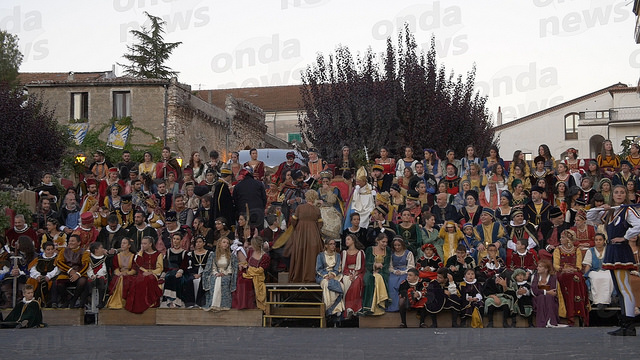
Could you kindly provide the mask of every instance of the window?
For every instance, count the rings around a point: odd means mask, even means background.
[[[578,139],[578,134],[577,130],[579,115],[578,113],[572,113],[565,116],[565,140],[569,140]]]
[[[596,111],[596,118],[599,119],[608,119],[609,117],[609,111]]]
[[[113,92],[113,118],[120,118],[127,117],[131,116],[131,99],[129,91],[122,91],[118,92]]]
[[[88,92],[80,92],[76,93],[71,93],[70,110],[70,118],[75,120],[80,119],[88,119]]]

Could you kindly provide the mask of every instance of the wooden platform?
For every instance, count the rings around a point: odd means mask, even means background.
[[[129,326],[152,325],[156,325],[156,308],[151,308],[140,314],[135,314],[123,309],[103,309],[98,312],[98,325],[120,325]]]
[[[243,327],[252,326],[262,326],[262,310],[258,309],[250,309],[238,310],[234,309],[222,311],[205,311],[201,309],[176,309],[160,308],[155,310],[156,316],[155,325],[162,325],[219,326],[239,326]]]
[[[43,322],[50,326],[73,326],[84,325],[84,309],[52,309],[46,308],[42,310],[43,318]],[[7,316],[11,312],[9,310],[2,311],[3,318]]]
[[[401,324],[400,315],[397,311],[393,313],[388,313],[378,316],[365,316],[359,317],[359,328],[396,328]],[[449,311],[444,311],[440,313],[439,312],[437,320],[439,328],[451,328],[451,316]],[[407,327],[419,327],[419,319],[416,311],[407,312]],[[502,312],[496,312],[494,315],[494,328],[502,328],[502,321],[503,319]],[[517,318],[517,328],[524,328],[528,327],[527,319],[519,316]],[[426,326],[431,326],[432,322],[430,314],[425,319]],[[483,317],[484,326],[486,327],[488,321],[487,316]],[[509,319],[507,323],[511,324],[511,319]],[[467,325],[469,328],[469,320],[467,320]],[[460,323],[460,319],[458,317],[458,324]]]

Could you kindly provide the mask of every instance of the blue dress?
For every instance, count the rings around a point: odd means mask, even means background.
[[[632,249],[629,245],[628,241],[617,243],[610,243],[611,239],[618,237],[624,237],[631,226],[628,220],[634,220],[640,217],[638,206],[627,206],[623,205],[610,216],[603,216],[603,220],[607,217],[606,227],[608,236],[606,251],[603,260],[602,268],[606,270],[635,270],[635,260]]]
[[[409,265],[408,255],[410,251],[406,249],[402,256],[397,256],[394,251],[391,256],[391,260],[389,276],[389,295],[390,303],[386,310],[388,312],[395,312],[399,311],[399,289],[400,285],[407,277],[407,272]],[[402,274],[397,275],[393,272],[396,270],[400,270]]]

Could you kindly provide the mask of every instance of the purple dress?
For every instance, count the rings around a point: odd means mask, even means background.
[[[558,309],[559,305],[557,296],[547,295],[544,294],[544,290],[557,290],[557,279],[556,275],[548,275],[547,285],[550,287],[547,289],[540,289],[538,284],[540,276],[535,272],[532,284],[533,300],[533,307],[536,314],[536,327],[546,327],[548,320],[551,325],[558,325],[559,316],[558,315]]]

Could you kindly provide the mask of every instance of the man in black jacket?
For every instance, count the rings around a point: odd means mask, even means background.
[[[248,207],[250,215],[250,224],[261,230],[264,228],[264,212],[266,205],[266,193],[264,184],[254,179],[252,173],[246,169],[241,169],[238,176],[244,178],[234,187],[233,196],[237,211],[240,213],[246,213]]]

